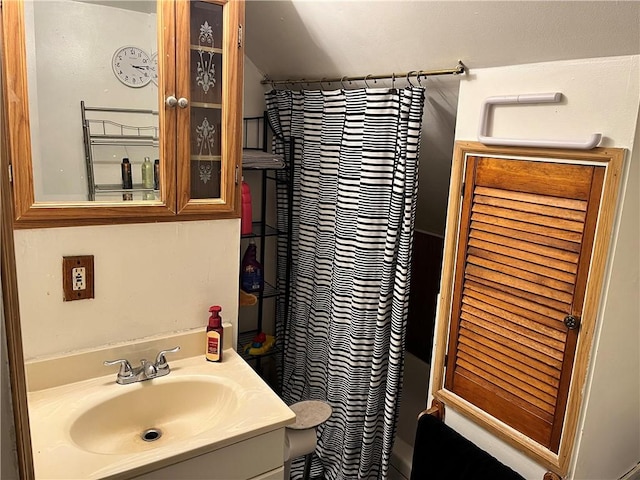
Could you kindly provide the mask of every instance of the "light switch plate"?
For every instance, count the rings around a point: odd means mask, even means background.
[[[85,255],[83,256],[67,256],[63,257],[63,283],[64,301],[69,301],[94,298],[94,259],[93,255]]]

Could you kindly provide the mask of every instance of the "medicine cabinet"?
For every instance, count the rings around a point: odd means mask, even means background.
[[[23,228],[239,217],[239,183],[243,68],[242,27],[244,20],[244,0],[224,0],[137,2],[122,3],[70,1],[44,2],[16,0],[2,2],[3,78],[4,141],[3,145],[13,189],[15,228]],[[119,195],[91,199],[90,191],[56,198],[41,198],[38,193],[44,177],[61,174],[60,184],[82,176],[78,183],[87,188],[88,169],[81,116],[81,99],[94,106],[125,111],[140,108],[139,98],[145,95],[151,99],[156,115],[159,186],[153,197],[130,197]],[[70,41],[76,30],[99,30],[107,15],[96,15],[94,9],[111,9],[120,20],[103,36]],[[78,166],[63,168],[53,146],[66,142],[79,154]],[[130,71],[144,73],[132,81],[119,68],[126,42],[131,48]],[[46,14],[38,13],[39,8],[71,9],[63,25]],[[122,158],[135,155],[124,151],[112,153],[111,166],[119,177]],[[88,76],[76,101],[73,96],[78,74]],[[37,35],[48,31],[58,34],[59,41],[34,40]],[[151,35],[147,46],[133,45],[133,35]],[[56,109],[45,123],[38,115],[43,106]],[[130,12],[125,9],[128,5],[153,11]],[[131,161],[133,168],[140,168],[143,157]],[[140,32],[133,32],[126,22],[132,22]],[[49,72],[43,81],[39,69]],[[50,89],[52,82],[58,86],[56,92]],[[67,136],[65,128],[71,128],[74,133]],[[137,20],[142,13],[144,22]],[[46,172],[38,170],[43,164]]]

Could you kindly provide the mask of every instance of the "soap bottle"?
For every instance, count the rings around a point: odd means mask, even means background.
[[[143,200],[155,200],[155,196],[154,192],[149,190],[154,189],[153,166],[149,157],[145,157],[141,168],[142,188],[147,189],[143,194]]]
[[[251,239],[243,257],[241,268],[241,286],[244,291],[248,293],[262,291],[264,286],[263,279],[263,273],[262,266],[257,259],[255,240]]]
[[[248,184],[244,180],[242,177],[241,190],[241,235],[247,235],[252,233],[252,202],[250,188]]]
[[[122,187],[124,190],[131,189],[133,185],[132,182],[131,165],[128,158],[123,158],[121,166],[122,180]],[[124,201],[129,201],[133,200],[133,193],[123,193],[122,197]]]
[[[210,315],[206,333],[207,338],[206,355],[206,360],[213,362],[222,362],[223,334],[222,320],[220,314],[221,310],[222,310],[220,306],[215,305],[210,307],[209,311],[211,315]]]

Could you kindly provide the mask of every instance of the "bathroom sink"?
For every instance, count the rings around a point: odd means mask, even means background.
[[[35,478],[53,480],[83,479],[92,480],[118,480],[137,477],[151,472],[229,449],[267,435],[284,435],[284,427],[295,420],[295,415],[245,361],[231,348],[224,349],[224,360],[218,363],[206,361],[201,349],[206,340],[204,329],[197,329],[151,340],[42,360],[29,364],[31,388],[28,393],[30,429],[34,462]],[[103,364],[104,358],[133,358],[141,352],[156,352],[168,345],[181,345],[180,353],[187,356],[169,361],[171,369],[169,375],[126,385],[116,384],[116,369],[106,373]],[[237,478],[227,472],[223,478]],[[185,478],[176,474],[165,478]],[[240,467],[232,463],[233,470]],[[69,366],[79,366],[77,371]]]
[[[178,440],[194,436],[213,428],[223,420],[234,414],[238,404],[238,389],[231,381],[209,376],[168,376],[148,381],[117,386],[118,394],[100,400],[79,413],[70,425],[69,434],[73,442],[79,447],[89,452],[101,454],[119,454],[139,452],[159,447]]]

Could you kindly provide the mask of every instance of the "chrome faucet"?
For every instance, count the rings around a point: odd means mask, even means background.
[[[110,366],[120,364],[120,369],[117,375],[116,383],[124,385],[147,380],[164,376],[170,373],[170,368],[165,356],[168,353],[174,353],[180,350],[179,345],[174,348],[160,351],[156,357],[155,363],[149,363],[146,359],[142,359],[139,367],[133,368],[128,360],[124,359],[120,359],[111,361],[104,361],[104,366]]]

